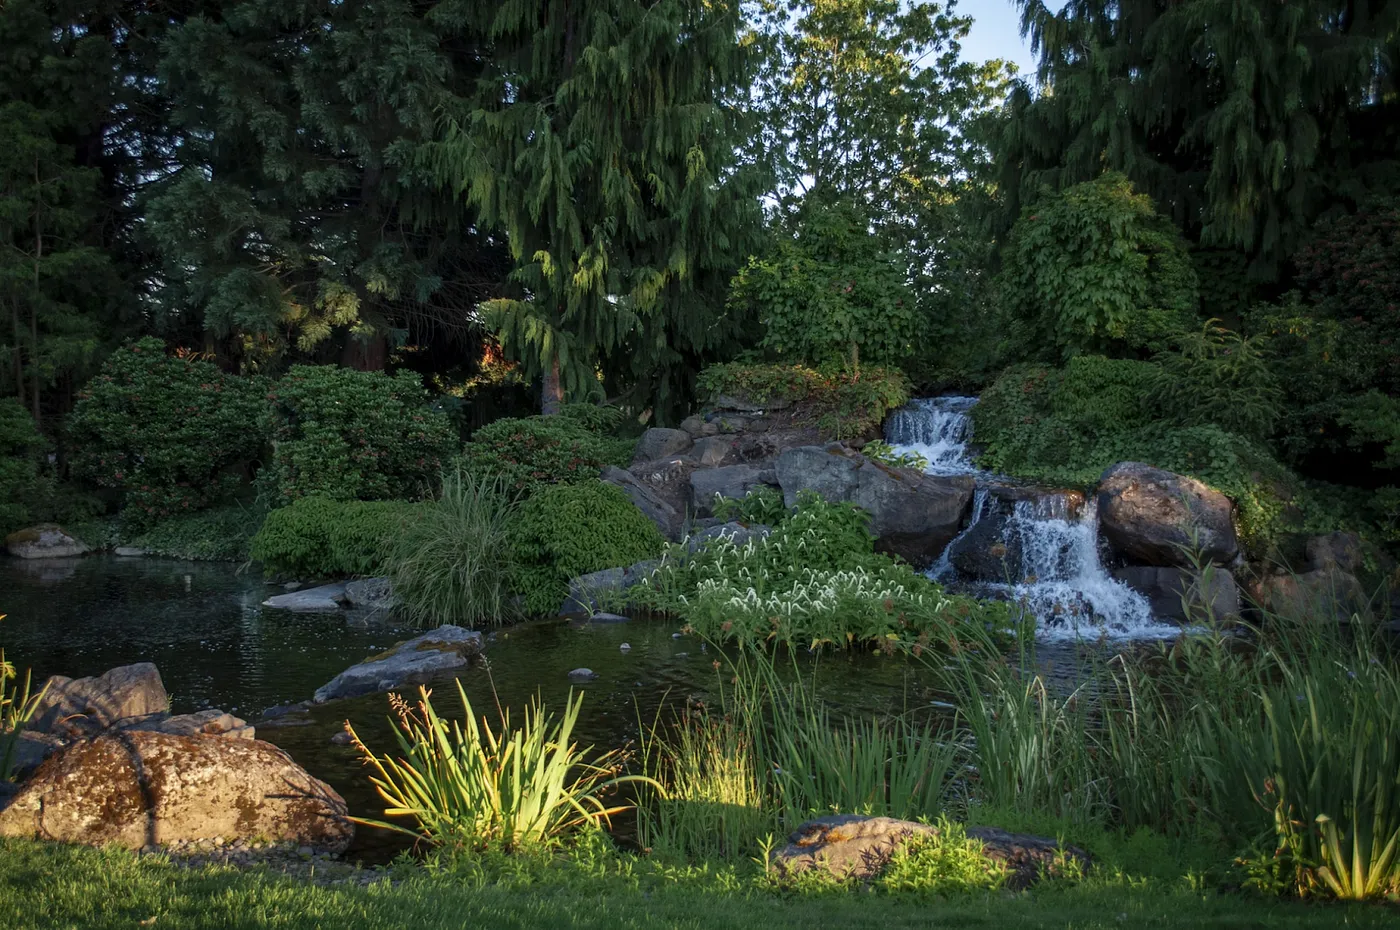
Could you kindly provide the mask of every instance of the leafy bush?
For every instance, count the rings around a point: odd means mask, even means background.
[[[435,503],[425,506],[421,517],[410,523],[396,540],[388,557],[388,570],[396,597],[410,620],[421,626],[451,624],[472,627],[501,624],[515,615],[509,594],[509,584],[513,571],[510,543],[510,527],[518,506],[506,492],[502,478],[483,479],[457,469],[443,476],[441,495]]]
[[[753,488],[741,499],[717,497],[712,509],[714,516],[724,521],[775,526],[789,516],[782,493],[776,489],[766,485],[758,485]]]
[[[895,849],[887,865],[875,881],[877,887],[886,892],[914,892],[926,894],[963,894],[997,889],[1005,883],[1008,870],[1004,864],[994,862],[986,855],[981,840],[967,838],[964,825],[940,817],[936,833],[915,835]]]
[[[602,824],[626,806],[608,806],[600,798],[609,789],[620,784],[649,781],[644,777],[620,775],[621,754],[616,750],[594,755],[590,747],[581,749],[572,740],[584,695],[570,693],[562,718],[556,721],[537,701],[527,708],[523,727],[512,728],[508,712],[501,712],[498,730],[476,715],[459,681],[456,685],[463,712],[461,720],[449,722],[438,715],[425,688],[420,688],[416,708],[397,696],[390,697],[398,718],[395,733],[400,755],[379,756],[367,748],[347,722],[346,729],[368,765],[377,773],[369,779],[386,803],[385,816],[413,818],[416,830],[391,822],[356,819],[360,823],[389,829],[462,851],[498,847],[508,851],[546,848],[574,829]]]
[[[594,479],[575,484],[552,485],[539,490],[524,502],[513,530],[513,550],[518,563],[514,588],[523,598],[526,611],[535,615],[554,614],[563,602],[570,578],[609,568],[633,564],[659,555],[664,542],[656,527],[619,488]]]
[[[1085,353],[1163,347],[1167,338],[1192,326],[1198,304],[1197,279],[1186,248],[1172,222],[1156,213],[1150,197],[1137,193],[1122,174],[1107,174],[1096,180],[1058,191],[1047,191],[1024,209],[1007,242],[1000,288],[1004,306],[1021,327],[1030,346],[1056,346],[1064,357]]]
[[[792,405],[791,415],[795,424],[815,426],[836,436],[860,436],[877,431],[889,412],[908,401],[910,386],[907,376],[898,369],[867,367],[857,374],[787,365],[757,365],[731,363],[704,368],[698,379],[699,393],[712,399],[721,395],[737,396],[758,404],[785,401]]]
[[[846,647],[865,644],[889,650],[907,645],[918,651],[951,640],[964,623],[1003,625],[1007,614],[1005,605],[946,595],[940,587],[908,567],[874,551],[874,540],[867,528],[869,515],[849,503],[830,503],[812,491],[802,493],[795,511],[764,537],[737,544],[726,536],[710,541],[693,553],[684,546],[672,546],[655,573],[630,594],[659,610],[679,615],[699,634],[716,641]]]
[[[772,255],[752,258],[734,279],[729,303],[742,314],[756,316],[765,328],[761,347],[779,358],[816,365],[837,365],[858,373],[861,363],[894,364],[909,356],[919,331],[915,297],[908,283],[907,269],[887,244],[871,232],[867,217],[850,205],[812,206],[805,209],[795,237],[778,243]]]
[[[115,350],[81,395],[67,423],[73,473],[103,487],[122,490],[124,497],[123,523],[138,531],[162,519],[199,510],[229,495],[242,480],[235,467],[259,457],[267,439],[263,380],[227,375],[210,362],[188,357],[166,356],[162,341],[148,337]]]
[[[139,535],[127,538],[125,544],[140,548],[151,554],[180,559],[241,562],[248,559],[250,543],[262,523],[264,515],[260,509],[234,504],[187,515],[173,516],[159,522]]]
[[[1282,394],[1277,379],[1255,341],[1220,326],[1212,319],[1199,330],[1184,334],[1173,351],[1159,353],[1155,358],[1160,372],[1152,397],[1165,416],[1182,425],[1213,424],[1228,432],[1258,440],[1268,438],[1281,412]]]
[[[20,403],[11,398],[0,398],[0,536],[33,521],[31,506],[40,477],[38,457],[45,444],[31,416]]]
[[[429,408],[427,395],[415,373],[402,371],[392,375],[327,366],[294,366],[279,380],[268,395],[274,418],[274,451],[271,464],[260,478],[276,502],[287,503],[316,493],[340,500],[376,500],[415,497],[431,487],[457,443],[447,415]]]
[[[1242,539],[1253,554],[1264,555],[1286,528],[1285,515],[1296,510],[1307,516],[1309,500],[1297,478],[1256,443],[1212,424],[1188,425],[1154,419],[1153,390],[1160,390],[1165,376],[1154,364],[1089,356],[1074,359],[1062,370],[1036,366],[1015,366],[1004,371],[972,410],[976,441],[984,448],[978,462],[982,467],[1019,477],[1061,485],[1092,487],[1106,468],[1119,461],[1138,461],[1200,479],[1235,500]]]
[[[606,408],[590,408],[587,414],[581,413],[581,405],[567,405],[564,409],[571,412],[557,415],[498,420],[478,430],[463,450],[462,459],[464,466],[477,475],[500,475],[510,488],[529,493],[544,485],[593,479],[607,465],[626,466],[630,461],[634,444],[631,440],[610,439],[595,433],[586,423],[606,423],[602,415],[590,411],[601,411]]]
[[[390,550],[408,528],[426,516],[429,505],[400,501],[337,501],[321,496],[299,498],[290,505],[271,511],[250,543],[249,556],[271,571],[302,577],[377,575],[383,573]]]

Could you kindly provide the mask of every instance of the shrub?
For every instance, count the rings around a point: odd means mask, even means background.
[[[849,503],[829,503],[813,492],[802,493],[795,511],[766,536],[738,544],[724,536],[691,553],[685,546],[672,547],[655,573],[634,594],[656,609],[680,615],[698,634],[716,641],[847,647],[864,644],[890,650],[905,646],[917,651],[950,641],[966,623],[1005,625],[1006,606],[946,595],[940,587],[904,565],[874,552],[874,540],[867,528],[868,515]]]
[[[410,526],[425,516],[427,505],[402,501],[335,501],[325,496],[299,498],[290,505],[271,511],[251,541],[249,556],[272,571],[302,577],[377,575],[383,573],[390,549]]]
[[[742,314],[756,316],[765,328],[761,347],[779,358],[816,365],[835,365],[859,373],[861,363],[896,364],[908,356],[919,331],[915,297],[908,281],[908,271],[890,246],[871,233],[869,221],[859,210],[847,205],[816,205],[805,208],[795,237],[779,243],[769,256],[751,259],[734,279],[729,303]]]
[[[1282,394],[1275,376],[1256,342],[1218,325],[1212,320],[1204,324],[1201,329],[1184,334],[1173,351],[1159,353],[1155,359],[1160,371],[1151,397],[1165,416],[1183,425],[1215,425],[1225,431],[1257,440],[1268,438],[1281,412]]]
[[[513,530],[513,549],[518,562],[514,589],[522,596],[527,612],[539,615],[556,613],[567,593],[567,584],[571,578],[608,568],[625,566],[659,555],[664,543],[658,529],[620,489],[595,479],[576,484],[553,485],[540,490],[525,501]]]
[[[274,418],[274,454],[261,480],[280,504],[318,493],[338,500],[374,500],[414,497],[431,488],[457,443],[447,415],[427,408],[427,395],[415,373],[404,371],[392,375],[327,366],[293,366],[268,395]]]
[[[260,456],[266,440],[262,379],[230,376],[209,362],[193,358],[166,356],[162,341],[148,337],[114,351],[81,395],[67,423],[73,473],[100,486],[122,490],[124,499],[123,521],[137,531],[169,516],[196,511],[229,495],[242,480],[234,467]]]
[[[139,535],[126,539],[126,544],[140,548],[152,554],[180,559],[241,562],[248,559],[250,543],[262,523],[264,513],[259,509],[233,504],[192,514],[173,516],[161,521]]]
[[[424,507],[422,516],[408,525],[392,546],[387,565],[395,594],[410,620],[422,626],[448,623],[470,627],[500,624],[516,614],[509,596],[509,584],[513,571],[509,530],[518,506],[506,492],[502,478],[485,479],[457,469],[444,475],[439,500]]]
[[[497,847],[507,850],[530,850],[551,846],[572,829],[606,823],[611,815],[628,808],[604,804],[600,796],[615,785],[650,781],[639,776],[620,776],[621,754],[616,750],[594,755],[590,747],[581,749],[572,740],[584,696],[570,693],[562,718],[556,721],[537,701],[527,708],[523,727],[513,729],[508,713],[502,711],[498,729],[477,718],[460,682],[456,683],[463,716],[450,724],[438,715],[425,688],[420,688],[416,708],[397,696],[391,697],[398,719],[394,730],[401,756],[378,756],[366,747],[347,722],[346,729],[375,774],[369,779],[386,803],[385,816],[413,818],[416,830],[390,822],[356,819],[359,823],[382,827],[456,849],[475,850]]]
[[[1162,347],[1167,338],[1191,326],[1198,306],[1197,279],[1185,245],[1170,220],[1156,213],[1150,197],[1136,192],[1123,174],[1106,174],[1095,181],[1079,184],[1062,191],[1047,191],[1025,208],[1010,234],[999,284],[1004,306],[1025,330],[1024,334],[1033,346],[1056,346],[1064,357],[1085,353]]]
[[[908,401],[910,385],[907,376],[901,371],[890,368],[866,367],[858,374],[788,365],[756,365],[731,363],[709,367],[701,372],[697,383],[700,393],[712,400],[721,395],[739,396],[759,405],[781,400],[792,406],[791,415],[794,425],[810,425],[837,436],[858,436],[877,432],[889,412]]]
[[[788,517],[788,512],[782,493],[776,489],[765,485],[758,485],[753,488],[742,498],[723,498],[716,494],[716,502],[711,506],[714,516],[724,521],[775,526]]]
[[[44,440],[30,415],[20,403],[11,398],[0,398],[0,536],[34,521],[31,507],[40,477],[38,457],[44,446]]]
[[[463,451],[462,460],[465,467],[478,475],[499,475],[510,488],[528,493],[542,486],[563,482],[576,482],[596,478],[601,468],[610,465],[627,465],[632,457],[633,441],[604,438],[585,425],[587,421],[602,422],[596,415],[562,414],[498,420],[478,430]],[[577,405],[569,405],[564,409],[578,411]]]

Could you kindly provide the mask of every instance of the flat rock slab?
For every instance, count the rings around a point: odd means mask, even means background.
[[[938,835],[937,826],[892,818],[854,815],[835,815],[806,822],[790,835],[788,845],[772,852],[771,863],[787,875],[819,869],[840,880],[853,878],[863,881],[874,878],[883,870],[900,844],[914,835]],[[1015,834],[989,827],[969,827],[966,836],[982,843],[984,855],[1008,869],[1007,887],[1024,889],[1042,874],[1054,874],[1066,858],[1077,859],[1083,867],[1091,862],[1088,854],[1074,847],[1063,847],[1056,841],[1040,837]]]
[[[344,801],[330,786],[311,776],[275,745],[255,740],[128,731],[73,743],[47,760],[0,813],[0,835],[93,845],[113,844],[129,848],[215,838],[290,842],[338,852],[347,848],[354,834]]]
[[[316,705],[333,700],[389,691],[410,684],[420,683],[442,673],[466,666],[472,656],[480,652],[484,644],[481,633],[447,625],[397,645],[385,653],[371,658],[341,673],[315,693],[313,700]]]
[[[263,602],[261,606],[297,612],[338,612],[347,601],[347,583],[337,582],[317,587],[295,591],[271,597]]]

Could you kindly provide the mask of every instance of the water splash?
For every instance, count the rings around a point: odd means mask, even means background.
[[[1045,498],[1016,501],[1003,536],[1015,534],[1021,556],[1021,578],[1009,583],[988,586],[1036,617],[1038,639],[1065,640],[1106,637],[1112,639],[1146,639],[1171,638],[1181,633],[1178,626],[1159,622],[1153,617],[1146,597],[1111,576],[1104,567],[1098,549],[1098,525],[1096,501],[1087,501],[1078,520],[1046,514],[1038,508]]]
[[[979,471],[969,456],[968,445],[973,435],[970,411],[978,399],[962,395],[914,399],[891,416],[885,430],[886,440],[900,452],[915,452],[928,459],[927,473],[935,475],[977,475],[978,482],[969,523],[926,572],[930,578],[953,586],[960,582],[950,557],[954,544],[983,520],[1012,504],[1001,535],[1004,542],[1020,553],[1020,578],[1003,583],[967,585],[976,592],[1009,599],[1036,618],[1038,639],[1052,641],[1106,638],[1119,639],[1172,638],[1181,632],[1177,626],[1156,621],[1146,598],[1110,575],[1099,556],[1097,507],[1092,500],[1079,507],[1077,498],[1058,490],[1026,496],[1023,488],[1012,501],[996,496],[999,483],[1005,493],[1007,480]]]
[[[959,396],[914,399],[893,413],[886,424],[885,439],[899,452],[916,453],[928,459],[927,473],[937,475],[976,474],[977,470],[969,457],[967,445],[972,435],[972,422],[968,413],[977,402],[977,397]]]

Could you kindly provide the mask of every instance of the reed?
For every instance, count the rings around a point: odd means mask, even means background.
[[[516,501],[510,496],[503,478],[485,479],[460,469],[443,474],[441,497],[407,525],[393,545],[387,564],[395,593],[408,619],[420,627],[450,624],[472,627],[495,625],[516,617],[509,586],[513,563],[509,529],[516,512]]]
[[[393,694],[390,701],[396,713],[395,732],[401,756],[377,755],[365,746],[348,722],[345,728],[374,774],[369,778],[386,805],[385,816],[413,818],[414,829],[398,823],[356,818],[357,822],[394,830],[439,845],[462,849],[502,848],[511,850],[547,847],[572,830],[604,824],[628,806],[611,804],[603,799],[611,789],[626,783],[655,783],[643,776],[620,774],[624,759],[618,750],[593,755],[591,747],[580,749],[572,738],[584,696],[570,694],[563,714],[557,721],[537,702],[527,707],[522,727],[512,727],[508,711],[500,711],[499,729],[477,717],[459,682],[462,719],[448,722],[434,709],[428,689],[420,687],[416,706]]]
[[[30,672],[25,670],[22,680],[16,667],[6,659],[3,647],[0,647],[0,782],[7,781],[13,776],[16,749],[21,731],[34,714],[43,696],[43,688],[37,693],[33,692]],[[1,622],[6,615],[0,615]]]

